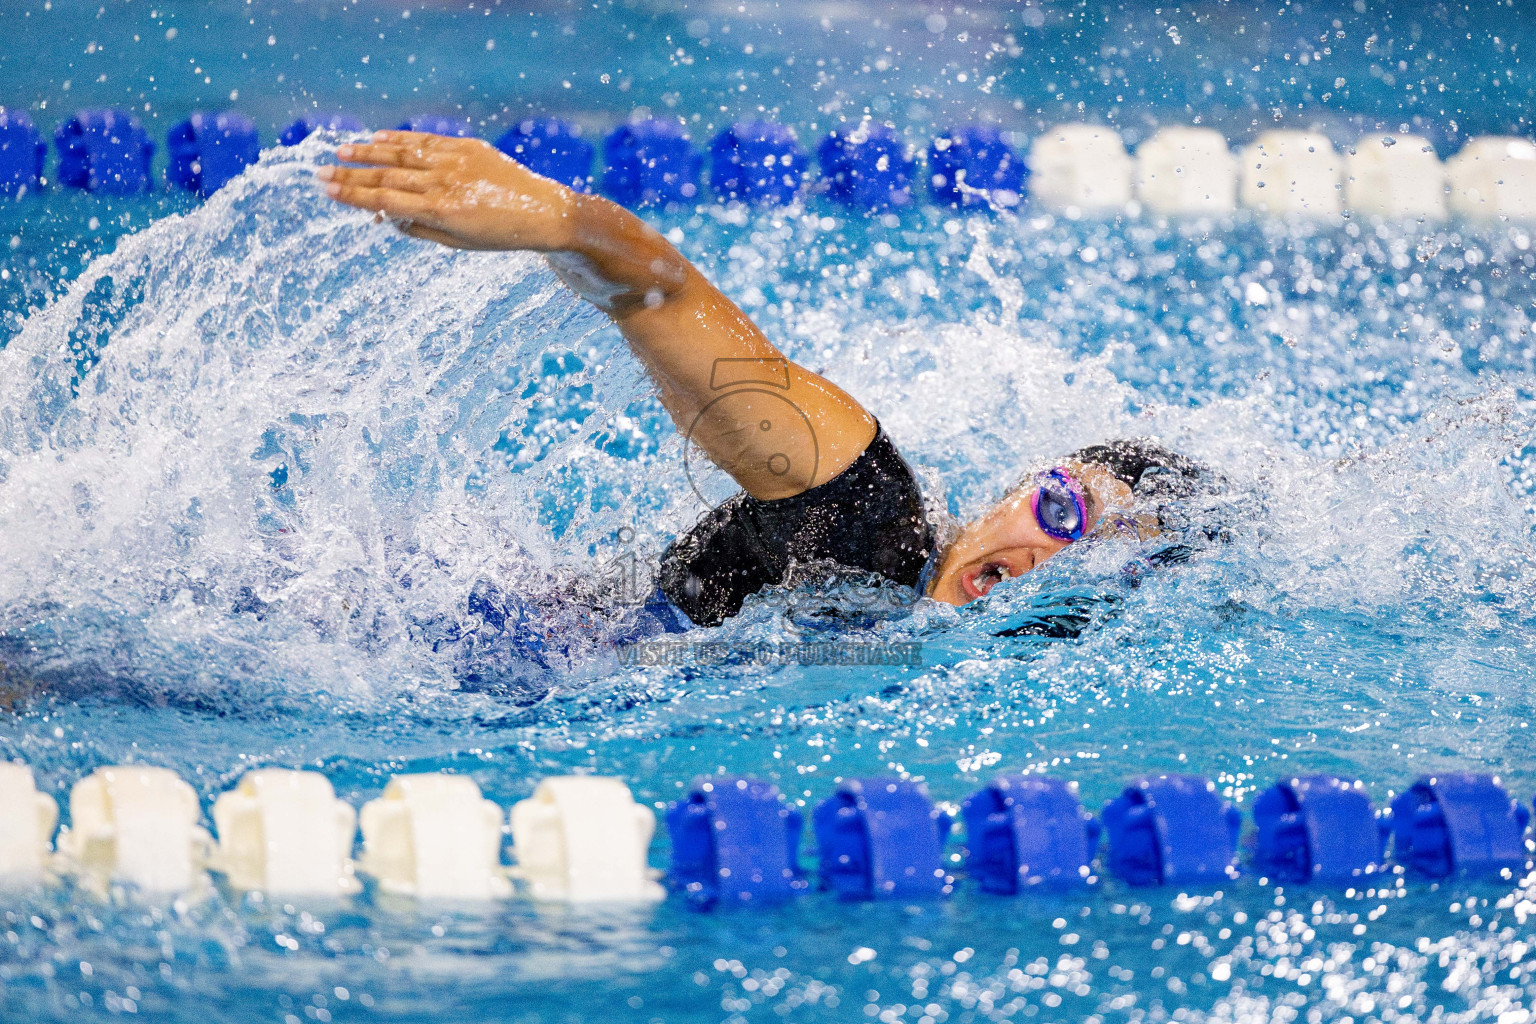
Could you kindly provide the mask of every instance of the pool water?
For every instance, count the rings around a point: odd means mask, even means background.
[[[1154,433],[1227,475],[1229,537],[1170,570],[1127,577],[1132,545],[1073,549],[967,609],[876,600],[857,582],[765,596],[707,637],[738,649],[801,640],[918,642],[921,666],[622,665],[607,630],[561,596],[608,587],[615,563],[650,559],[701,512],[677,436],[617,335],[531,256],[444,252],[327,203],[311,180],[337,141],[321,134],[264,162],[204,203],[168,193],[127,200],[50,192],[0,209],[4,353],[0,355],[0,639],[8,683],[26,694],[0,723],[0,757],[25,760],[56,797],[96,767],[132,761],[175,768],[208,804],[254,766],[314,767],[358,806],[399,772],[463,771],[505,808],[555,773],[611,773],[660,809],[697,776],[726,771],[769,778],[808,809],[844,777],[898,772],[954,804],[1004,769],[1075,778],[1090,809],[1144,771],[1202,772],[1242,807],[1283,774],[1324,771],[1362,779],[1379,807],[1424,772],[1496,771],[1521,801],[1536,793],[1532,700],[1536,227],[1347,221],[1066,219],[1039,211],[962,217],[926,206],[876,219],[822,203],[752,213],[707,206],[654,219],[794,357],[860,397],[954,515],[980,510],[1040,460],[1106,437]],[[1348,892],[1243,878],[1217,890],[1131,889],[1110,878],[1088,893],[987,897],[968,884],[938,903],[841,903],[822,893],[760,911],[433,905],[379,895],[291,904],[220,890],[202,900],[100,899],[65,885],[6,896],[0,908],[0,1020],[144,1018],[169,1021],[1342,1021],[1531,1019],[1536,893],[1528,884],[1400,881]],[[847,116],[888,116],[916,140],[952,119],[996,118],[1026,136],[1056,119],[1109,119],[1131,140],[1198,116],[1239,143],[1263,127],[1321,122],[1340,140],[1407,122],[1447,153],[1476,132],[1529,133],[1531,15],[1525,4],[1392,11],[1373,5],[1239,5],[1127,13],[1109,5],[665,7],[143,4],[22,3],[0,11],[0,96],[47,126],[66,108],[133,100],[156,136],[196,105],[234,105],[255,115],[267,138],[312,103],[383,121],[420,109],[463,110],[486,136],[526,109],[576,116],[596,132],[642,107],[689,116],[695,138],[760,107],[810,139]],[[492,626],[472,593],[523,594],[542,640]],[[1063,639],[1026,628],[1063,609],[1087,609],[1089,628]]]

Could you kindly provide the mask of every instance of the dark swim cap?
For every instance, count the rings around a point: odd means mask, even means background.
[[[1169,449],[1149,437],[1114,440],[1078,450],[1068,457],[1081,462],[1101,466],[1130,487],[1137,504],[1153,512],[1163,533],[1181,539],[1148,559],[1155,563],[1186,561],[1196,547],[1211,541],[1231,541],[1234,512],[1226,497],[1229,491],[1227,479],[1205,465]]]
[[[1131,438],[1114,440],[1080,449],[1070,454],[1069,459],[1103,467],[1128,486],[1137,497],[1176,499],[1218,492],[1221,488],[1221,478],[1204,465],[1167,448],[1150,438]]]

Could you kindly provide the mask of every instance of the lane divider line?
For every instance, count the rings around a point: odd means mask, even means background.
[[[1438,223],[1452,216],[1484,221],[1536,221],[1536,143],[1517,137],[1478,136],[1443,163],[1425,138],[1411,134],[1369,133],[1341,151],[1321,131],[1268,130],[1235,152],[1224,137],[1208,127],[1169,125],[1142,142],[1132,154],[1115,128],[1090,123],[1066,123],[1047,128],[1020,152],[995,125],[957,125],[918,153],[891,124],[871,120],[832,129],[815,146],[819,168],[814,170],[793,129],[781,124],[751,120],[729,125],[710,140],[707,190],[703,155],[677,119],[652,118],[619,125],[601,139],[601,158],[578,124],[556,118],[529,118],[511,127],[494,142],[498,149],[531,169],[584,192],[598,189],[632,209],[691,210],[712,192],[719,202],[775,206],[818,197],[849,210],[878,213],[908,209],[925,197],[937,205],[967,210],[1007,210],[1025,203],[1073,218],[1147,212],[1166,217],[1223,216],[1243,206],[1269,215],[1330,220],[1347,214]],[[58,181],[69,187],[113,195],[152,191],[153,146],[137,117],[127,110],[83,110],[61,124],[55,135]],[[168,131],[166,183],[207,197],[260,157],[256,126],[238,112],[197,112]],[[0,108],[0,194],[34,195],[43,189],[45,144],[25,112]],[[279,145],[295,145],[317,130],[358,133],[366,126],[354,116],[338,112],[301,116],[282,132]],[[401,120],[399,127],[456,137],[472,134],[467,121],[424,113]]]
[[[1082,807],[1075,782],[1044,776],[1001,774],[961,803],[962,846],[946,846],[956,823],[920,781],[890,777],[844,779],[811,813],[817,863],[814,875],[801,866],[804,815],[769,782],[738,776],[700,778],[665,813],[672,852],[664,886],[648,860],[657,817],[616,777],[569,776],[544,779],[506,814],[467,776],[439,773],[398,775],[356,814],[319,772],[268,768],[251,771],[212,804],[217,843],[203,827],[195,790],[168,768],[135,765],[99,768],[70,788],[70,820],[49,852],[58,815],[53,798],[38,791],[28,765],[0,763],[0,888],[37,885],[70,875],[101,894],[123,887],[158,895],[206,894],[214,871],[234,890],[332,898],[358,893],[367,874],[384,894],[428,900],[497,901],[520,891],[533,900],[570,903],[650,903],[671,892],[700,907],[774,904],[818,888],[844,900],[924,900],[948,896],[962,882],[1003,897],[1038,888],[1094,888],[1104,872],[1131,886],[1221,887],[1243,874],[1280,882],[1363,888],[1400,883],[1400,877],[1514,880],[1528,868],[1530,810],[1511,798],[1496,775],[1457,773],[1422,777],[1379,812],[1360,781],[1321,775],[1285,777],[1255,797],[1251,812],[1256,830],[1241,844],[1242,813],[1204,776],[1169,773],[1135,777],[1095,816]],[[359,825],[363,852],[351,860]]]

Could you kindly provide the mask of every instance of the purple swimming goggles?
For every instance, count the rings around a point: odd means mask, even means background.
[[[1083,486],[1064,467],[1057,467],[1037,477],[1035,490],[1031,499],[1032,511],[1041,530],[1051,537],[1070,543],[1081,539],[1089,527],[1087,507]]]

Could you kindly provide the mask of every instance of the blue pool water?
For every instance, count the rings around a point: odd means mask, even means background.
[[[463,771],[504,807],[554,773],[611,773],[659,808],[697,776],[726,770],[770,778],[808,809],[843,777],[900,772],[954,803],[1002,769],[1076,778],[1091,809],[1142,771],[1203,772],[1243,807],[1281,774],[1321,771],[1362,778],[1379,806],[1427,771],[1496,771],[1522,801],[1536,792],[1532,700],[1536,228],[1367,222],[1067,220],[1027,207],[1016,217],[962,217],[927,207],[876,220],[822,204],[747,214],[711,206],[655,218],[793,357],[830,376],[875,412],[942,502],[963,516],[1001,494],[1035,461],[1108,436],[1153,433],[1222,469],[1234,484],[1232,540],[1131,585],[1125,547],[1071,551],[971,608],[887,607],[853,585],[762,600],[709,636],[735,646],[813,639],[920,642],[922,666],[630,668],[558,594],[600,585],[615,560],[651,557],[700,513],[677,437],[616,335],[532,257],[439,251],[323,201],[309,176],[336,141],[318,136],[265,162],[202,205],[171,192],[127,200],[51,192],[0,209],[0,514],[0,644],[8,686],[28,694],[0,722],[0,758],[25,760],[56,797],[95,767],[132,761],[175,768],[208,804],[253,766],[315,767],[357,806],[401,771]],[[371,893],[338,903],[266,901],[221,890],[205,901],[101,900],[65,885],[5,897],[0,910],[0,1020],[415,1021],[1527,1021],[1536,1001],[1529,885],[1394,881],[1362,891],[1276,886],[1248,876],[1218,890],[1131,890],[1110,878],[1092,893],[995,899],[964,885],[942,903],[844,904],[816,894],[777,910],[701,914],[676,901],[634,910],[420,905]],[[156,137],[198,105],[245,109],[268,138],[305,109],[348,109],[381,124],[420,110],[463,112],[487,136],[526,110],[566,115],[600,132],[640,108],[686,115],[696,140],[740,116],[769,113],[811,140],[846,117],[888,117],[917,142],[952,120],[995,119],[1025,136],[1058,119],[1109,120],[1132,141],[1197,116],[1240,143],[1267,126],[1321,123],[1340,140],[1409,123],[1447,155],[1477,132],[1529,134],[1531,6],[1221,5],[1124,11],[1117,5],[497,5],[21,2],[0,9],[0,102],[26,108],[45,130],[74,106],[132,103]],[[536,651],[476,613],[469,596],[487,585],[530,596],[549,641]],[[1075,640],[1001,633],[1072,606],[1095,618]]]

